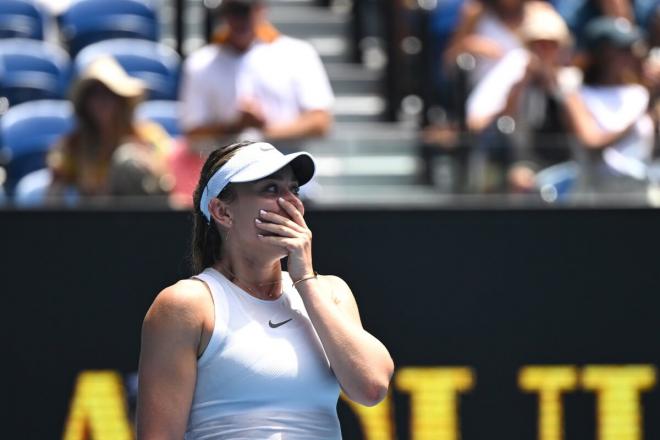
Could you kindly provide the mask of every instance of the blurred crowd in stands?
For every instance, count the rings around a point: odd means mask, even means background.
[[[430,35],[433,56],[438,59],[431,75],[434,80],[432,96],[428,98],[429,118],[423,137],[422,154],[426,161],[426,182],[434,182],[434,165],[439,158],[451,161],[454,191],[479,192],[539,193],[550,202],[559,199],[579,201],[605,194],[645,197],[649,186],[657,183],[657,138],[660,103],[657,98],[660,91],[660,2],[656,0],[487,0],[441,1],[430,15]]]
[[[191,195],[207,152],[214,147],[242,139],[273,141],[284,151],[299,149],[301,139],[326,135],[332,123],[333,92],[318,54],[308,42],[281,35],[268,21],[264,0],[226,0],[212,7],[218,24],[210,43],[190,54],[184,61],[172,49],[158,42],[157,3],[144,0],[75,0],[59,8],[55,17],[31,0],[1,0],[0,9],[0,91],[6,111],[0,120],[3,159],[6,169],[5,190],[18,206],[99,204],[119,195],[125,201],[148,195],[169,205],[184,207],[192,205]]]
[[[110,196],[151,196],[170,205],[187,207],[204,156],[212,147],[239,139],[270,139],[286,152],[301,149],[305,139],[326,136],[332,124],[333,92],[320,57],[308,42],[285,36],[269,23],[264,0],[224,0],[212,8],[217,25],[209,43],[184,58],[159,41],[157,2],[146,0],[1,0],[0,11],[0,179],[0,203],[10,197],[18,207],[52,203],[77,204]],[[439,169],[450,172],[449,187],[455,193],[509,193],[541,195],[545,200],[587,200],[591,195],[616,194],[645,197],[649,187],[660,183],[658,132],[660,109],[660,0],[391,0],[428,12],[424,42],[428,72],[408,75],[423,84],[425,111],[420,125],[422,182],[438,186]],[[378,2],[364,0],[373,13]]]

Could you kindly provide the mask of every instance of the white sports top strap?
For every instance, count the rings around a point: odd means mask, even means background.
[[[216,279],[211,269],[206,269],[205,271],[193,277],[194,278],[204,282],[211,294],[214,305],[214,329],[206,348],[198,360],[198,365],[204,365],[219,349],[224,336],[227,334],[228,311],[227,302],[227,297],[223,287]]]

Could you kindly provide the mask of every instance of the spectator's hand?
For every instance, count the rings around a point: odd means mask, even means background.
[[[512,191],[516,193],[528,193],[534,190],[536,184],[534,171],[528,167],[523,165],[515,165],[508,171],[508,181]]]
[[[243,100],[241,103],[239,112],[240,116],[239,118],[241,127],[246,128],[255,128],[262,129],[266,124],[266,120],[260,105],[257,101],[251,100]]]
[[[653,97],[657,97],[660,93],[660,59],[654,57],[649,59],[644,63],[643,70],[644,83],[649,89]]]
[[[544,89],[548,91],[552,91],[556,89],[557,85],[557,67],[552,63],[546,61],[534,54],[530,54],[530,61],[529,61],[524,79],[528,82],[532,82],[537,84]]]

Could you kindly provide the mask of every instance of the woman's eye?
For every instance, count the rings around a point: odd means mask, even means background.
[[[294,186],[296,187],[292,187],[290,191],[295,195],[299,195],[300,190],[298,186]]]
[[[277,186],[275,185],[268,185],[265,189],[266,192],[277,192]]]

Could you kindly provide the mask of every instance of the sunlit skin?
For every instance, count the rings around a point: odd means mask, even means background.
[[[541,40],[534,40],[529,42],[527,46],[530,51],[542,60],[545,64],[556,65],[560,62],[561,46],[559,42],[554,40]]]
[[[295,285],[318,335],[334,373],[344,393],[355,402],[371,406],[385,398],[394,366],[387,349],[375,338],[363,329],[357,305],[350,289],[344,281],[334,276],[314,276],[311,248],[312,234],[304,221],[304,207],[298,197],[298,182],[290,166],[259,181],[235,184],[235,197],[227,202],[214,198],[208,203],[212,221],[224,238],[222,257],[213,267],[234,283],[261,300],[273,300],[282,295],[282,276],[280,260],[287,256],[287,267],[291,280],[305,280]],[[196,382],[197,360],[207,347],[215,325],[214,305],[204,284],[193,280],[182,280],[160,292],[146,315],[143,327],[139,374],[140,385],[137,408],[137,430],[139,439],[181,439],[185,431]]]
[[[299,185],[291,167],[287,166],[274,174],[258,181],[233,184],[237,195],[230,203],[215,199],[210,202],[211,214],[221,227],[222,232],[227,239],[222,258],[216,265],[216,269],[228,275],[233,274],[251,291],[257,291],[268,297],[273,285],[269,283],[280,278],[280,260],[288,255],[287,239],[295,239],[298,234],[311,234],[303,223],[304,207],[298,196]],[[311,271],[311,262],[289,261],[289,271],[293,279],[300,279]],[[246,273],[256,272],[257,279]],[[292,219],[297,219],[301,224],[297,223]]]

